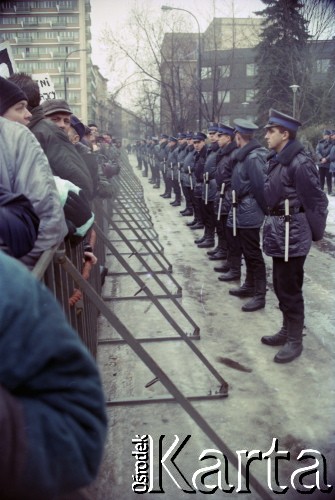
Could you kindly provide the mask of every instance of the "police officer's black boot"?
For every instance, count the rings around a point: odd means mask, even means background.
[[[197,245],[199,249],[200,248],[207,248],[214,247],[215,245],[214,233],[207,233],[207,237],[201,242]]]
[[[204,227],[203,216],[201,206],[201,198],[194,198],[194,203],[195,217],[197,221],[197,223],[189,227],[193,230],[199,229],[203,229]]]
[[[265,307],[266,284],[266,283],[265,279],[256,279],[255,282],[255,290],[254,295],[251,300],[248,301],[241,309],[245,312],[252,312],[261,309]]]
[[[229,261],[230,265],[229,271],[225,273],[217,278],[221,281],[227,282],[232,281],[240,281],[241,275],[241,258],[236,256],[231,256]]]
[[[171,198],[172,187],[172,183],[171,179],[166,179],[166,193],[161,197],[166,199],[168,198]]]
[[[215,221],[213,217],[208,216],[206,222],[206,224],[207,234],[205,229],[206,239],[198,244],[198,248],[210,248],[215,246]]]
[[[184,211],[180,212],[184,216],[193,216],[193,207],[190,201],[186,201],[186,207]]]
[[[278,363],[286,363],[292,361],[300,355],[303,349],[302,341],[303,331],[303,320],[293,321],[288,319],[287,326],[287,340],[285,344],[279,351],[274,358],[274,361]]]
[[[198,245],[199,244],[206,240],[207,238],[208,233],[208,229],[209,228],[205,227],[204,233],[202,237],[196,238],[194,241],[194,243]]]
[[[249,297],[253,297],[255,293],[254,280],[253,275],[251,271],[247,271],[247,273],[245,281],[242,286],[236,289],[232,289],[228,291],[230,295],[242,298]]]
[[[223,273],[227,273],[230,269],[231,265],[230,261],[230,257],[228,253],[227,259],[219,266],[216,266],[213,268],[215,272]]]
[[[227,242],[219,237],[219,240],[218,245],[216,248],[216,252],[213,254],[209,254],[209,252],[207,252],[209,255],[209,260],[215,261],[218,260],[226,260],[227,258]]]
[[[197,223],[197,219],[194,217],[195,218],[191,221],[186,223],[186,226],[190,227],[196,224]]]
[[[273,346],[277,346],[284,345],[287,341],[287,336],[288,332],[287,325],[288,325],[287,320],[284,315],[283,320],[283,324],[281,328],[276,334],[269,336],[264,336],[261,338],[261,342],[266,345]]]

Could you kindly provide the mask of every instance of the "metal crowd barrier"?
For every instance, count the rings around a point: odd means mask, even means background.
[[[178,327],[151,291],[141,280],[140,273],[135,271],[125,260],[114,245],[106,237],[111,226],[116,205],[101,200],[95,203],[94,209],[96,220],[94,225],[87,237],[98,259],[98,264],[94,266],[84,260],[84,248],[82,243],[74,247],[68,242],[43,254],[34,269],[33,274],[44,283],[54,294],[60,303],[70,323],[78,333],[94,357],[96,357],[98,342],[97,333],[98,315],[102,314],[122,338],[151,371],[159,382],[163,385],[170,395],[146,400],[134,398],[118,402],[120,404],[135,404],[167,402],[171,401],[180,404],[190,417],[221,451],[235,467],[239,469],[244,477],[248,477],[250,484],[263,500],[272,498],[268,492],[243,464],[239,464],[236,456],[191,402],[206,399],[220,399],[228,395],[228,384],[193,343]],[[100,266],[104,266],[107,247],[112,254],[131,276],[152,303],[156,304],[161,313],[175,329],[203,364],[220,384],[219,391],[211,395],[193,395],[185,397],[183,393],[141,344],[147,339],[137,339],[119,319],[101,296],[101,279]],[[124,175],[115,183],[120,191],[121,209],[116,211],[121,223],[125,222],[123,213],[139,215],[140,227],[131,225],[132,234],[136,234],[145,222],[145,232],[140,240],[142,246],[150,237],[153,230],[149,223],[150,217],[143,201],[143,190],[136,176],[130,172],[131,168],[128,162],[123,171]],[[151,249],[145,244],[147,252],[141,252],[129,246],[131,252],[144,266],[143,256],[149,252],[151,256],[157,254],[162,259],[162,252],[158,244]],[[167,269],[162,262],[159,271],[169,273],[173,270],[167,261]],[[126,206],[125,193],[131,195],[133,207]],[[176,303],[172,293],[167,293],[169,299]],[[114,405],[115,401],[107,401],[107,405]],[[116,233],[122,239],[122,230]],[[185,312],[186,319],[191,320]],[[160,281],[156,274],[156,281]],[[130,229],[127,223],[126,230]]]

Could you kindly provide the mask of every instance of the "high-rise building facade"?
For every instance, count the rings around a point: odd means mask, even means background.
[[[32,75],[36,74],[41,75],[48,74],[55,88],[57,98],[66,98],[73,112],[86,123],[95,115],[96,101],[96,89],[91,60],[90,5],[90,0],[34,0],[22,1],[0,1],[0,41],[9,41],[18,70]]]

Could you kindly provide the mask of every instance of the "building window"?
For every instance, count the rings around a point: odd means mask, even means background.
[[[246,64],[246,76],[256,76],[257,74],[257,69],[258,69],[256,64],[254,63],[248,63],[250,64]]]
[[[210,67],[202,67],[201,70],[201,79],[204,79],[211,78],[212,74],[212,68]]]
[[[223,66],[218,66],[218,69],[220,78],[223,78],[230,77],[230,65],[221,65]]]
[[[250,102],[254,101],[256,93],[255,89],[246,89],[245,94],[245,101],[249,103]]]
[[[203,99],[207,105],[208,104],[211,102],[212,98],[212,92],[202,92]]]
[[[330,66],[330,59],[318,59],[316,62],[316,69],[317,73],[327,73],[328,70]]]
[[[0,24],[18,24],[16,18],[14,17],[0,17]]]
[[[230,92],[229,90],[225,90],[223,91],[218,91],[218,103],[219,105],[222,103],[229,103],[230,101]]]

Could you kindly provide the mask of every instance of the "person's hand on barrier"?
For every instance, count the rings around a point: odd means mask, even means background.
[[[95,256],[93,252],[88,251],[84,251],[84,262],[85,262],[89,261],[92,265],[96,265],[98,260],[96,256]]]

